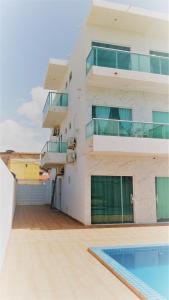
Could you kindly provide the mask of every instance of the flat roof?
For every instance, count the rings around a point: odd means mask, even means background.
[[[6,155],[4,154],[9,155],[40,155],[40,152],[14,152],[16,151],[9,152],[3,151],[5,152],[0,152],[0,155]]]

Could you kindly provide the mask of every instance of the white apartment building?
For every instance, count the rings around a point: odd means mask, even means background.
[[[57,169],[56,194],[55,207],[74,218],[85,224],[135,223],[140,224],[163,222],[169,220],[169,166],[168,162],[169,140],[169,105],[168,101],[169,81],[169,55],[168,32],[169,24],[166,16],[158,13],[128,6],[98,0],[93,2],[88,16],[85,22],[72,56],[69,61],[57,59],[50,59],[44,85],[44,88],[50,90],[43,112],[43,127],[51,129],[51,136],[42,151],[41,162],[43,168],[50,169]]]

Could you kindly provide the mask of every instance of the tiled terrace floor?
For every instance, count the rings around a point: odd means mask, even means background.
[[[16,229],[23,229],[48,230],[69,229],[73,229],[84,228],[84,225],[75,220],[74,220],[66,215],[63,214],[56,210],[55,209],[51,210],[49,205],[37,206],[39,205],[35,206],[18,205],[16,209],[14,218],[13,223],[13,228]]]
[[[138,299],[133,293],[92,256],[87,252],[87,248],[91,246],[102,246],[153,243],[167,243],[169,239],[168,226],[131,227],[103,228],[87,228],[68,217],[54,211],[50,211],[48,207],[35,207],[19,206],[16,210],[13,227],[5,260],[0,278],[0,300],[7,300],[96,300],[134,300]]]

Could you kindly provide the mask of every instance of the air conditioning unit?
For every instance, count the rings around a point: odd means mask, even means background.
[[[68,140],[68,149],[73,149],[73,151],[76,147],[76,139],[73,137],[69,137]]]
[[[74,163],[76,160],[76,152],[72,150],[71,152],[70,149],[67,153],[67,163]]]

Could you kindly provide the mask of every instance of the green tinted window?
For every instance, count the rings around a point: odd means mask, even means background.
[[[131,109],[121,108],[114,107],[98,106],[92,106],[92,118],[99,118],[108,119],[123,120],[127,120],[131,121],[132,119],[132,111]]]
[[[169,57],[169,53],[156,51],[151,51],[149,52],[151,56],[152,55],[153,55],[165,57]]]
[[[98,42],[94,42],[93,40],[92,44],[92,48],[93,46],[98,47],[102,47],[112,49],[127,51],[130,51],[130,47],[115,45],[104,43]]]
[[[153,122],[160,123],[168,123],[169,125],[169,112],[155,112],[154,110],[153,115]]]

